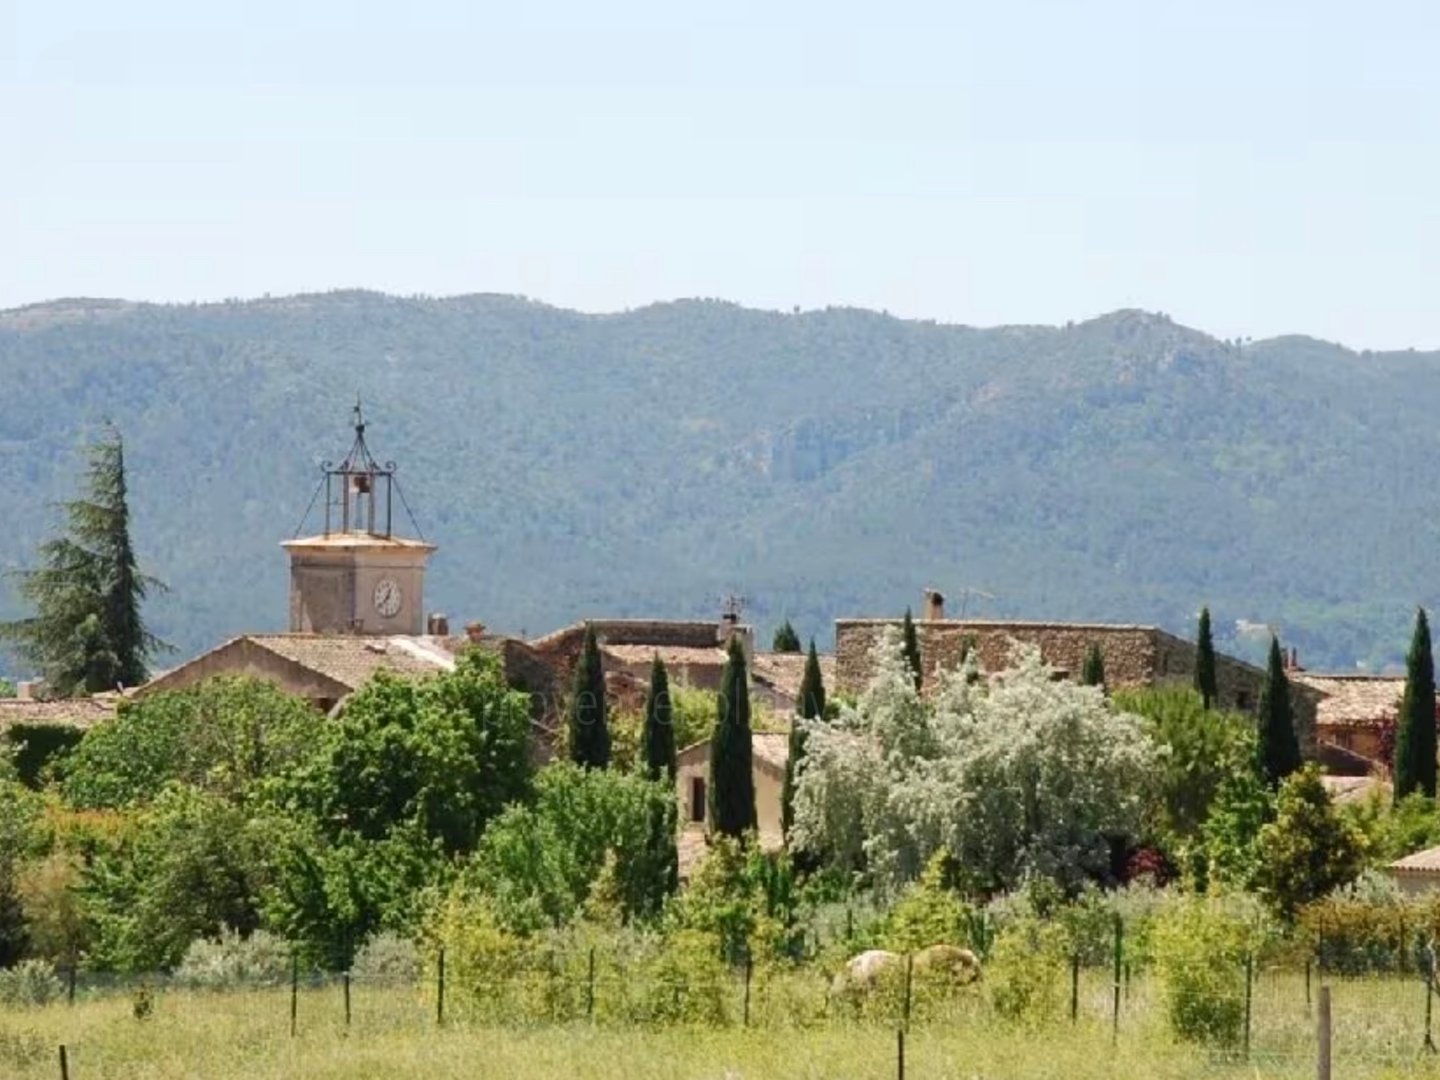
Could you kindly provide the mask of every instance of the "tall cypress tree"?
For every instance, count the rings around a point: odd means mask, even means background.
[[[1301,759],[1298,739],[1295,731],[1289,683],[1285,673],[1283,660],[1277,637],[1272,636],[1266,679],[1260,695],[1259,710],[1259,734],[1257,752],[1259,771],[1273,788],[1300,767]]]
[[[645,704],[639,751],[639,760],[646,777],[652,780],[664,780],[673,784],[677,770],[673,712],[669,690],[667,669],[657,653],[654,659]]]
[[[802,720],[825,717],[826,693],[815,644],[812,638],[799,692],[795,718],[792,722],[788,742],[788,752],[782,792],[782,827],[784,835],[788,837],[793,821],[793,802],[795,779],[800,762],[804,755],[806,736]]]
[[[580,658],[576,668],[568,715],[571,760],[587,768],[607,768],[610,761],[611,746],[608,725],[603,666],[593,625],[587,624]]]
[[[20,655],[39,669],[51,690],[62,695],[98,692],[139,685],[148,679],[148,659],[167,647],[148,631],[140,611],[148,592],[165,586],[140,572],[131,541],[124,445],[120,434],[111,426],[90,448],[84,496],[65,503],[66,532],[40,546],[41,568],[19,573],[19,593],[36,608],[33,617],[0,625],[0,636],[13,643]]]
[[[787,618],[776,630],[772,639],[772,651],[779,653],[798,653],[802,650],[800,640],[793,626]]]
[[[912,616],[911,610],[907,607],[904,617],[902,629],[904,657],[912,673],[916,690],[921,688],[923,680],[921,656],[917,632]]]
[[[708,793],[711,829],[717,834],[739,837],[756,828],[757,820],[752,766],[753,756],[747,665],[745,654],[738,635],[731,638],[717,702],[717,721],[711,741],[710,770]]]
[[[1082,685],[1104,687],[1105,683],[1105,674],[1103,654],[1098,643],[1092,643],[1086,657],[1082,668],[1081,681]]]
[[[1207,605],[1200,613],[1197,634],[1195,678],[1195,688],[1201,696],[1204,708],[1209,710],[1218,700],[1216,680],[1216,664],[1211,625],[1211,616]]]
[[[1417,615],[1407,661],[1407,678],[1400,707],[1394,759],[1394,797],[1397,802],[1408,794],[1417,791],[1431,798],[1435,797],[1437,788],[1436,695],[1433,652],[1427,614],[1421,607]]]

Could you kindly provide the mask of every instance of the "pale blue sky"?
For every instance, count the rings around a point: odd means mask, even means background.
[[[408,293],[515,292],[586,310],[612,310],[680,296],[717,296],[767,308],[853,304],[965,323],[1061,322],[1128,305],[1157,309],[1222,336],[1307,332],[1363,347],[1440,346],[1440,3],[1291,0],[883,3],[506,3],[154,0],[0,0],[0,307],[77,294],[180,301],[358,286]]]

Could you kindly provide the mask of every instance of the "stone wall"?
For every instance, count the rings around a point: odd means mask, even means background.
[[[922,621],[915,622],[926,682],[933,687],[935,672],[956,667],[967,639],[977,652],[981,665],[991,672],[1006,668],[1016,642],[1037,645],[1046,663],[1074,677],[1078,676],[1092,643],[1100,645],[1109,688],[1193,682],[1196,657],[1195,644],[1153,627],[1133,625],[956,620]],[[886,626],[900,627],[897,619],[849,619],[836,622],[836,689],[852,696],[863,690],[873,671],[872,651]],[[1220,707],[1254,713],[1266,675],[1260,668],[1218,653],[1216,660],[1217,689]],[[1308,754],[1313,751],[1315,714],[1320,695],[1307,687],[1291,683],[1297,731]]]

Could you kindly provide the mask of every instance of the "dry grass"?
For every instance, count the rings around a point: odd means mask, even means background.
[[[414,991],[356,987],[353,1026],[347,1036],[337,987],[301,992],[298,1038],[289,1035],[289,990],[226,993],[170,992],[156,994],[152,1016],[137,1021],[128,995],[0,1014],[0,1078],[58,1078],[57,1046],[68,1044],[72,1080],[276,1080],[295,1077],[376,1080],[496,1077],[532,1080],[560,1076],[589,1080],[739,1080],[743,1078],[887,1078],[896,1076],[896,1036],[888,1024],[831,1023],[807,1029],[632,1029],[570,1025],[501,1029],[457,1022],[436,1030],[429,1000]],[[976,1008],[945,1022],[919,1023],[908,1038],[906,1075],[914,1080],[934,1078],[1035,1080],[1297,1078],[1314,1076],[1313,1022],[1305,1013],[1303,982],[1296,976],[1266,977],[1256,986],[1252,1057],[1248,1063],[1175,1043],[1164,1033],[1151,986],[1135,984],[1114,1047],[1105,1013],[1110,995],[1100,976],[1093,975],[1084,987],[1081,1023],[1073,1028],[1066,1018],[1037,1030],[1007,1029]],[[1422,1054],[1423,998],[1418,982],[1368,981],[1335,984],[1336,1075],[1347,1080],[1440,1079],[1440,1059]]]

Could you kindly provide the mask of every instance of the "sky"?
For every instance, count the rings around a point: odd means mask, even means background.
[[[679,297],[718,297],[768,309],[852,304],[960,324],[1059,323],[1129,306],[1157,310],[1222,337],[1307,333],[1363,348],[1440,347],[1440,140],[1439,5],[1429,2],[1303,0],[911,2],[515,2],[271,0],[0,0],[0,308],[74,295],[185,302],[360,286],[404,294],[515,293],[580,310],[611,311]]]

